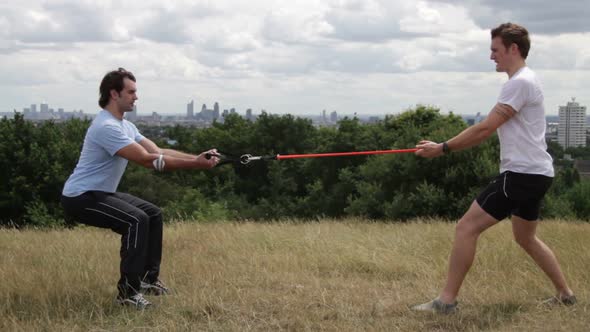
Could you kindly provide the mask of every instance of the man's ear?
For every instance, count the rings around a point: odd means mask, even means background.
[[[111,99],[115,100],[116,98],[120,97],[119,93],[114,89],[111,89],[110,91],[110,95]]]
[[[516,53],[520,54],[520,51],[518,45],[516,43],[512,43],[510,46],[510,49],[511,53]]]

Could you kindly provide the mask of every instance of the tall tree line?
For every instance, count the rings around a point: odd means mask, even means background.
[[[185,171],[160,173],[130,164],[118,190],[135,194],[162,207],[168,219],[209,221],[222,220],[244,220],[263,221],[293,218],[309,220],[326,217],[361,216],[375,220],[402,221],[417,217],[433,217],[454,220],[463,213],[481,188],[498,172],[499,144],[495,136],[477,147],[434,159],[424,159],[408,154],[296,159],[223,165],[209,171]],[[455,135],[467,126],[457,114],[442,115],[437,108],[418,106],[399,115],[392,115],[377,123],[363,124],[356,118],[345,118],[335,127],[314,127],[310,120],[284,115],[263,114],[254,122],[232,114],[209,128],[199,129],[178,126],[166,129],[165,136],[176,141],[175,149],[196,153],[215,147],[221,151],[239,156],[246,153],[257,155],[355,151],[411,148],[421,139],[441,141]],[[36,124],[23,119],[22,115],[16,113],[14,118],[0,120],[0,224],[6,226],[52,226],[65,224],[59,201],[63,184],[75,166],[89,121],[71,120],[64,123],[45,122]],[[544,217],[590,219],[590,183],[582,181],[571,165],[560,165],[554,183],[545,203],[543,213]],[[161,146],[166,146],[166,141],[151,137]],[[549,150],[564,153],[552,145]]]

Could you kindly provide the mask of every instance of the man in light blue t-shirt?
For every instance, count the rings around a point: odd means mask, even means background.
[[[213,149],[202,153],[196,156],[169,149],[160,149],[155,143],[141,135],[134,124],[124,119],[124,113],[132,111],[137,98],[136,79],[131,72],[121,68],[106,74],[101,82],[99,104],[102,109],[93,121],[86,134],[78,164],[66,182],[62,194],[62,204],[67,217],[88,225],[104,228],[109,228],[121,235],[121,259],[117,301],[121,304],[143,309],[151,304],[142,294],[165,295],[170,291],[159,279],[162,250],[163,227],[161,211],[157,206],[129,194],[117,192],[117,187],[129,161],[159,171],[179,169],[210,169],[219,162],[217,151]]]

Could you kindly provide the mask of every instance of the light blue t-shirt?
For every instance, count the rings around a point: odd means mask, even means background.
[[[74,197],[89,191],[100,191],[112,193],[116,191],[121,178],[127,166],[128,160],[114,154],[120,149],[134,142],[139,142],[144,138],[139,132],[134,124],[124,119],[119,120],[106,110],[101,110],[90,126],[85,137],[79,161],[74,171],[65,184],[62,194],[68,197]]]

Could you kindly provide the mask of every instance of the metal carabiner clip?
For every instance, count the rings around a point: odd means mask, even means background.
[[[260,160],[263,158],[260,156],[253,156],[250,154],[245,154],[240,157],[240,161],[243,165],[247,165],[249,163],[254,160]]]

